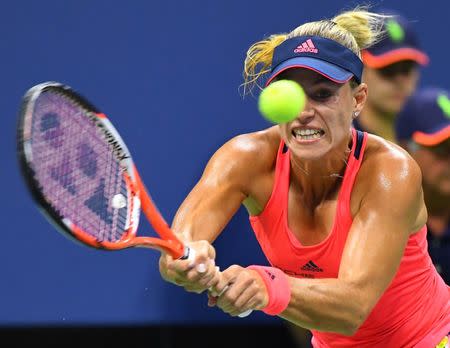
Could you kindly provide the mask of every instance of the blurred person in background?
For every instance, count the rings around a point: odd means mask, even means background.
[[[363,80],[370,88],[366,104],[359,117],[355,119],[353,124],[356,129],[378,135],[389,141],[395,141],[394,124],[395,118],[402,108],[407,99],[414,93],[420,76],[420,67],[428,64],[429,59],[426,53],[420,47],[418,38],[410,21],[394,11],[388,10],[382,12],[392,16],[385,19],[383,24],[385,35],[382,40],[361,52],[364,64]]]
[[[450,99],[450,91],[442,89],[429,87],[419,91],[411,97],[398,117],[395,126],[398,141],[411,155],[421,167],[422,173],[425,202],[428,210],[428,246],[430,255],[438,271],[446,282],[450,285]]]

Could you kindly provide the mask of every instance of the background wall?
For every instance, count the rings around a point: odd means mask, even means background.
[[[268,34],[289,31],[303,22],[331,17],[340,10],[352,8],[357,2],[330,0],[311,1],[269,0],[125,1],[75,0],[15,0],[2,3],[0,14],[0,147],[3,153],[0,168],[3,197],[0,201],[2,232],[0,251],[0,327],[34,326],[65,326],[88,325],[265,323],[278,324],[278,320],[256,313],[246,319],[232,319],[215,309],[208,309],[205,295],[190,294],[162,280],[157,269],[158,253],[146,250],[129,250],[117,252],[99,252],[71,243],[59,234],[43,219],[26,191],[19,172],[15,155],[15,130],[20,99],[28,88],[43,81],[56,80],[70,85],[83,94],[107,114],[123,135],[154,199],[165,217],[170,221],[185,196],[199,177],[207,160],[224,141],[240,133],[253,131],[269,126],[258,114],[254,96],[243,99],[238,89],[241,82],[243,60],[248,47]],[[413,2],[403,1],[376,1],[375,8],[385,7],[398,10],[414,21],[423,45],[431,57],[431,64],[423,72],[422,84],[434,84],[448,88],[446,67],[450,49],[446,42],[450,24],[445,15],[450,8],[450,3],[442,1]],[[266,263],[248,223],[245,212],[241,210],[217,241],[218,263],[222,268],[234,264]],[[143,218],[140,231],[151,230]]]

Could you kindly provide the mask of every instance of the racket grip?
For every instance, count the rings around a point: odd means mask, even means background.
[[[238,317],[243,318],[247,317],[248,316],[252,313],[253,310],[248,310],[246,311],[245,311],[239,314]],[[229,286],[228,284],[221,292],[218,296],[219,297],[228,290]]]
[[[183,256],[178,259],[184,260],[188,260],[189,262],[189,266],[192,267],[196,264],[195,263],[196,253],[194,249],[190,249],[190,248],[186,246],[184,252]],[[203,263],[199,263],[196,268],[199,273],[204,273],[207,269],[206,265]]]
[[[249,310],[245,311],[242,313],[238,315],[238,317],[243,318],[244,318],[250,315],[251,314],[253,310]]]
[[[192,264],[195,259],[196,254],[194,249],[188,248],[190,247],[185,246],[184,248],[184,252],[183,256],[180,257],[181,260],[189,260]]]

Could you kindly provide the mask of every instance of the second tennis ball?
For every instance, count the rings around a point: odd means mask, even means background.
[[[294,81],[290,80],[280,80],[272,83],[261,92],[258,102],[258,108],[262,115],[269,121],[273,123],[284,123],[289,122],[296,118],[304,109],[306,101],[306,96],[302,87]]]

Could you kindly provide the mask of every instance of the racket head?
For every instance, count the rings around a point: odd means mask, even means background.
[[[146,201],[151,200],[141,182],[129,151],[119,134],[106,116],[85,98],[68,86],[57,82],[46,82],[29,89],[23,98],[19,119],[17,137],[18,154],[21,171],[32,196],[48,220],[63,234],[88,246],[100,249],[115,250],[138,246],[143,246],[173,253],[176,247],[179,255],[180,246],[170,240],[148,237],[135,237],[139,222],[142,195],[148,195]]]

